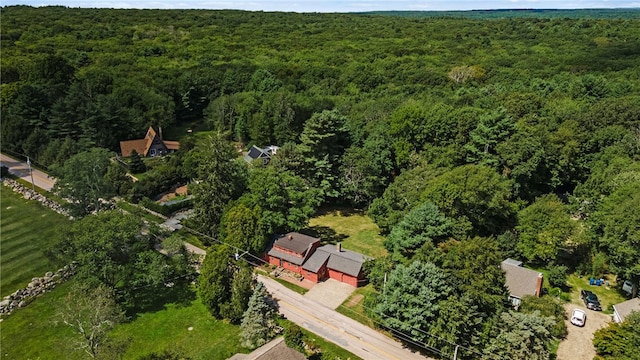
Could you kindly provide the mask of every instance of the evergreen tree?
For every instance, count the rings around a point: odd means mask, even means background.
[[[130,162],[129,167],[131,172],[136,174],[145,172],[146,170],[146,166],[142,159],[136,150],[135,149],[131,151],[130,158]]]
[[[234,274],[231,284],[231,295],[229,301],[221,306],[221,313],[223,317],[227,319],[232,323],[237,324],[242,320],[243,315],[247,308],[249,300],[252,294],[252,288],[255,282],[252,270],[246,263],[240,261],[240,266],[238,266]]]
[[[258,282],[249,301],[248,307],[243,316],[241,327],[242,346],[253,349],[263,345],[276,334],[277,325],[275,321],[276,312],[274,307],[270,302],[270,298],[264,285],[260,282]]]
[[[228,264],[230,256],[229,252],[221,245],[214,245],[209,250],[202,264],[198,287],[198,295],[203,303],[214,317],[218,318],[222,317],[221,310],[221,306],[229,299],[231,282],[231,275]]]

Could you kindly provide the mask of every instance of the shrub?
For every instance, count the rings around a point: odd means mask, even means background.
[[[565,322],[565,314],[563,305],[558,299],[547,296],[543,297],[525,296],[522,300],[520,311],[526,313],[532,313],[536,311],[540,311],[540,315],[545,316],[554,317],[555,323],[549,330],[552,335],[557,338],[564,338],[567,334],[567,330]],[[560,291],[556,288],[552,288],[551,292]]]
[[[304,354],[305,352],[304,348],[303,333],[300,327],[294,323],[290,323],[285,329],[283,334],[285,342],[287,346],[300,352]]]
[[[562,288],[562,287],[566,286],[567,278],[567,267],[562,265],[551,265],[548,274],[548,278],[549,282],[552,287],[558,287]]]

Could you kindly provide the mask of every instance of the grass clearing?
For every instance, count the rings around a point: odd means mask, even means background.
[[[173,232],[171,236],[175,236],[180,238],[183,241],[191,244],[199,248],[203,249],[207,249],[208,247],[195,235],[187,230],[183,228]]]
[[[240,331],[239,326],[213,319],[199,299],[195,299],[185,306],[173,303],[165,304],[161,310],[138,314],[133,321],[118,326],[111,334],[114,339],[129,344],[123,359],[136,359],[152,353],[161,353],[166,350],[174,351],[189,359],[226,359],[237,353],[246,353],[250,351],[241,347],[239,335]],[[57,321],[57,309],[61,307],[74,280],[70,280],[38,298],[27,307],[16,311],[0,323],[0,334],[4,359],[84,359],[88,357],[83,351],[74,349],[73,345],[79,336],[69,327]],[[194,327],[190,332],[189,327]]]
[[[376,291],[371,284],[356,289],[336,310],[338,312],[363,324],[375,329],[375,325],[373,321],[367,314],[364,304],[364,299],[373,295]]]
[[[161,353],[165,351],[174,351],[187,358],[194,359],[226,359],[237,353],[249,353],[248,349],[244,349],[240,344],[240,327],[213,318],[199,299],[195,299],[187,306],[182,306],[175,304],[167,304],[164,309],[154,312],[139,314],[133,322],[121,325],[111,333],[114,338],[123,340],[131,339],[124,359],[136,359],[152,353]]]
[[[57,309],[62,307],[73,280],[71,280],[58,286],[51,291],[38,297],[25,308],[14,311],[12,315],[4,319],[0,324],[0,341],[2,345],[2,351],[4,359],[66,359],[71,360],[88,358],[86,354],[73,348],[73,342],[77,339],[75,334],[69,326],[57,321]]]
[[[583,289],[589,290],[597,295],[601,304],[604,313],[609,314],[613,314],[613,310],[612,306],[627,300],[617,289],[615,286],[615,281],[609,280],[611,284],[607,287],[603,285],[599,286],[589,285],[589,277],[579,277],[572,273],[568,278],[568,284],[571,288],[571,302],[583,305],[585,304],[580,298],[580,290]]]
[[[308,289],[302,287],[294,284],[285,280],[271,276],[270,277],[285,287],[299,294],[303,295],[307,293]]]
[[[25,199],[7,187],[3,185],[0,192],[0,246],[2,253],[0,260],[0,296],[4,297],[27,285],[33,277],[43,276],[47,272],[56,270],[54,266],[44,254],[43,250],[49,247],[59,228],[66,226],[71,223],[67,218],[43,206],[38,202]]]
[[[333,209],[325,209],[309,221],[310,230],[325,242],[331,243],[342,242],[343,248],[349,250],[361,253],[375,258],[385,256],[387,252],[383,245],[384,237],[380,236],[378,226],[362,211],[345,208],[335,208]]]

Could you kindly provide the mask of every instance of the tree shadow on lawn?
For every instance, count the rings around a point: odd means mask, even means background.
[[[166,309],[166,304],[173,304],[179,308],[189,306],[197,296],[194,286],[192,286],[190,281],[180,281],[182,282],[177,282],[171,287],[165,287],[165,291],[159,292],[151,290],[139,293],[136,297],[138,300],[135,305],[128,309],[126,312],[131,321],[135,320],[139,314],[146,313],[155,312]]]
[[[320,216],[336,214],[337,215],[347,217],[353,215],[366,215],[366,211],[363,209],[359,209],[347,207],[335,206],[326,206],[328,207],[323,207],[317,210],[315,216]]]
[[[301,232],[307,235],[315,237],[320,238],[323,244],[334,244],[348,238],[348,236],[344,234],[339,234],[334,230],[326,226],[314,226],[309,228],[302,231]]]

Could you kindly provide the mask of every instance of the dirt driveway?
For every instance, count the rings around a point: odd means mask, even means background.
[[[565,323],[568,329],[568,335],[559,345],[557,356],[558,360],[592,360],[596,354],[595,349],[592,344],[593,336],[596,330],[606,326],[611,320],[611,316],[600,312],[589,310],[582,306],[571,303],[564,305],[566,317]],[[570,318],[572,310],[577,308],[585,311],[587,315],[587,319],[584,327],[579,327],[575,326],[570,323]]]

